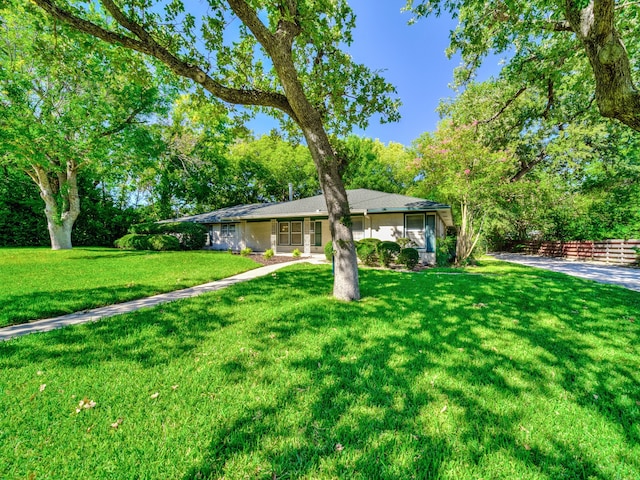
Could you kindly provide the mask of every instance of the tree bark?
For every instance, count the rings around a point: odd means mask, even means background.
[[[587,7],[580,10],[576,9],[574,0],[566,0],[565,10],[568,23],[584,47],[593,71],[596,85],[596,100],[600,113],[605,117],[617,119],[635,130],[640,132],[640,94],[633,82],[631,67],[628,54],[620,35],[615,26],[615,0],[592,0]]]
[[[47,224],[52,250],[72,249],[71,235],[73,226],[80,212],[80,202],[77,184],[77,174],[74,162],[69,162],[66,171],[58,174],[56,182],[52,182],[47,173],[43,168],[37,165],[33,165],[33,171],[27,172],[32,179],[40,189],[40,195],[45,204],[44,212],[47,220]],[[58,202],[59,197],[62,199],[60,206]]]

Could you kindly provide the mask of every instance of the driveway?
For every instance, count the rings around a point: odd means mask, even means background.
[[[598,282],[619,285],[631,290],[640,291],[640,269],[626,267],[598,264],[589,262],[569,261],[555,258],[509,253],[496,253],[490,255],[497,259],[558,272]]]

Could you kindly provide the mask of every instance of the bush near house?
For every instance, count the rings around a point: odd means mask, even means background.
[[[324,248],[325,256],[328,261],[332,261],[333,257],[334,250],[333,247],[333,243],[334,242],[330,241],[326,243]]]
[[[356,251],[358,258],[362,263],[366,265],[371,266],[378,264],[379,259],[377,249],[378,244],[382,242],[378,239],[372,238],[367,238],[356,242]]]
[[[155,223],[151,222],[130,226],[129,233],[148,234],[164,234],[173,235],[177,237],[180,243],[180,247],[185,250],[194,250],[203,248],[206,243],[206,238],[207,228],[200,224],[189,222],[177,222]]]
[[[418,251],[414,248],[409,247],[402,249],[398,255],[397,260],[398,263],[405,265],[408,269],[412,269],[416,267],[419,262],[420,257]]]
[[[438,240],[436,250],[436,262],[437,266],[444,267],[451,265],[455,262],[456,246],[456,237],[452,236],[448,236]]]
[[[125,250],[144,250],[167,251],[176,251],[181,249],[179,241],[175,236],[160,234],[149,235],[135,234],[128,234],[114,242],[116,247]]]
[[[376,249],[379,259],[380,265],[384,267],[388,267],[393,260],[396,259],[397,255],[400,253],[401,249],[400,245],[398,243],[390,241],[383,241],[378,243]]]
[[[156,223],[151,222],[133,225],[129,229],[130,234],[145,235],[167,235],[175,237],[178,241],[180,250],[196,250],[201,249],[205,246],[207,229],[203,225],[190,222],[176,222]],[[118,245],[121,239],[116,241],[117,248],[125,248]],[[151,249],[150,248],[133,248],[137,250],[146,249]]]

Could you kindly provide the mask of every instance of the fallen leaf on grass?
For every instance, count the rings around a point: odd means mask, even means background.
[[[344,450],[344,446],[342,444],[338,443],[336,444],[335,445],[335,451],[340,452]]]
[[[154,399],[158,398],[159,394],[159,392],[156,392],[150,395],[151,400],[152,399]]]
[[[115,422],[110,425],[112,428],[116,429],[122,424],[123,420],[123,418],[118,418]]]
[[[85,398],[79,402],[78,407],[77,407],[75,412],[78,413],[85,409],[90,409],[95,407],[96,406],[96,402],[87,398]]]
[[[531,448],[528,444],[524,444],[523,447],[526,449],[524,450],[530,451],[531,449]]]
[[[488,306],[487,304],[481,303],[475,303],[474,305],[473,303],[473,308],[484,308]]]
[[[521,431],[523,431],[529,434],[531,432],[524,427],[525,426],[520,425],[519,427]]]
[[[446,412],[448,408],[446,404],[440,411],[440,413],[442,413]]]
[[[593,398],[596,400],[598,400],[599,396],[597,394],[593,394]]]
[[[172,390],[176,390],[177,389],[179,385],[175,384],[177,385],[173,385],[171,386]]]
[[[39,388],[39,391],[42,392],[45,390],[46,386],[46,384],[41,384]]]

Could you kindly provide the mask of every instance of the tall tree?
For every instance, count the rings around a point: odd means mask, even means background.
[[[557,2],[548,0],[514,1],[491,0],[486,2],[443,0],[407,0],[407,7],[419,15],[437,15],[446,10],[458,19],[458,25],[451,35],[450,55],[460,50],[464,63],[457,73],[457,80],[463,82],[470,78],[488,53],[508,55],[509,60],[503,69],[502,75],[519,83],[522,88],[535,84],[547,87],[551,106],[559,84],[577,75],[589,74],[592,80],[576,89],[589,92],[595,100],[602,116],[615,119],[640,132],[640,94],[633,78],[637,76],[638,50],[634,44],[640,36],[640,5],[636,1],[618,2],[611,0],[568,0]]]
[[[52,0],[34,0],[37,5],[59,20],[105,41],[148,54],[162,61],[176,74],[191,79],[210,94],[231,104],[249,105],[268,110],[278,116],[285,116],[300,129],[310,150],[327,204],[330,228],[336,251],[334,297],[351,300],[360,298],[357,263],[351,228],[349,205],[327,129],[336,133],[347,133],[354,124],[364,128],[371,113],[380,112],[389,119],[397,118],[397,103],[387,96],[394,91],[380,76],[355,62],[340,47],[350,43],[355,17],[345,0],[298,1],[294,0],[208,0],[208,11],[197,15],[186,11],[183,1],[176,0],[168,3],[102,0],[97,7],[93,1],[79,4]]]
[[[140,117],[155,107],[158,90],[150,83],[147,67],[131,53],[119,51],[83,34],[61,27],[35,7],[16,5],[0,10],[1,45],[0,55],[0,162],[16,166],[24,171],[35,183],[45,204],[45,212],[52,249],[67,249],[72,247],[71,235],[73,226],[81,210],[77,175],[99,163],[114,162],[119,154],[128,154],[127,144],[134,142]]]
[[[456,263],[462,263],[470,257],[483,231],[484,223],[495,211],[503,189],[509,182],[514,170],[511,155],[506,151],[492,151],[478,141],[475,125],[456,125],[450,120],[443,120],[434,134],[424,133],[416,142],[415,174],[421,179],[414,188],[416,192],[430,198],[457,206],[458,231],[456,249]]]
[[[400,193],[405,191],[407,187],[406,181],[405,168],[411,158],[410,154],[402,145],[390,143],[388,147],[379,141],[352,135],[345,139],[337,142],[337,151],[342,163],[343,173],[343,179],[348,189],[365,188],[392,193]]]

